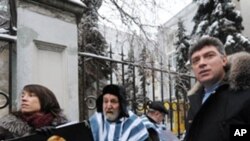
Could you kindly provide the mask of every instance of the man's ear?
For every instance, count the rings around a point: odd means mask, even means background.
[[[227,65],[228,61],[227,56],[225,54],[223,57],[222,55],[223,66],[225,67]]]

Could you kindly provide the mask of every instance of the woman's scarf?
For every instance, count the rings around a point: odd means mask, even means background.
[[[52,114],[51,113],[47,113],[47,114],[39,112],[40,113],[28,114],[30,115],[25,114],[21,115],[21,119],[26,122],[31,126],[34,128],[40,128],[44,126],[49,126],[51,125],[54,118]]]

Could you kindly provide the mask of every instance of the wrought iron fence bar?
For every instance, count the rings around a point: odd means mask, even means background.
[[[136,98],[136,81],[135,83],[136,79],[135,68],[135,66],[133,66],[133,99],[135,102]],[[132,105],[133,109],[137,115],[136,107],[134,103]],[[133,61],[134,61],[134,60],[133,59]]]
[[[81,56],[90,57],[97,58],[95,59],[100,59],[113,62],[118,63],[129,65],[132,65],[137,67],[141,67],[141,65],[140,64],[132,63],[128,61],[123,61],[117,60],[104,56],[96,55],[91,53],[83,52],[81,52],[77,53]],[[144,69],[154,69],[154,71],[161,71],[165,73],[172,74],[170,75],[175,75],[186,76],[192,78],[196,78],[193,76],[188,74],[175,72],[175,71],[168,70],[156,68],[155,67],[143,66]]]
[[[13,76],[12,78],[13,73],[12,75],[13,72],[12,69],[13,65],[12,67],[13,63],[13,48],[14,44],[13,42],[9,42],[9,104],[10,102],[9,107],[9,111],[12,111],[12,96],[13,98],[12,94],[13,96],[12,89],[12,82],[13,82],[12,80]]]
[[[110,67],[111,65],[110,70],[111,73],[110,74],[110,83],[113,84],[113,80],[112,67],[112,62],[110,62]],[[113,54],[112,50],[112,46],[110,44],[110,50],[109,54],[111,59],[112,59],[112,54]]]
[[[170,128],[172,132],[173,130],[173,107],[171,103],[170,105]],[[169,85],[169,102],[172,103],[172,86],[170,82]],[[171,77],[172,76],[168,75],[169,80],[171,83]],[[167,66],[170,68],[170,65]]]
[[[0,34],[0,40],[9,41],[16,42],[17,38],[17,36],[6,34]]]
[[[153,69],[152,72],[152,87],[153,97],[153,101],[155,101],[155,74],[153,73],[155,73]]]

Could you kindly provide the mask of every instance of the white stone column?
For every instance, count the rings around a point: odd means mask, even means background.
[[[71,120],[79,120],[78,87],[78,43],[76,17],[76,11],[70,11],[62,5],[72,6],[76,9],[83,6],[63,1],[52,1],[45,4],[44,5],[43,0],[26,1],[20,0],[17,6],[17,49],[16,86],[17,100],[16,98],[17,107],[18,109],[20,93],[24,85],[31,84],[40,84],[46,86],[54,92],[66,116]],[[79,11],[79,13],[83,11]]]

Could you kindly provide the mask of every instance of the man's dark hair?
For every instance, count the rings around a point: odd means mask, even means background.
[[[200,38],[194,45],[190,47],[189,52],[189,58],[191,61],[191,57],[193,53],[197,51],[202,49],[203,47],[211,45],[215,47],[219,52],[220,53],[223,55],[226,55],[224,47],[222,42],[218,39],[214,37],[205,36],[205,37]]]

